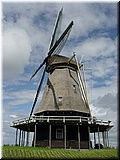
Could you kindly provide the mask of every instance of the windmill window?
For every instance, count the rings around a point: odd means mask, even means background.
[[[60,96],[58,100],[60,101],[58,102],[62,102],[63,97]]]
[[[56,139],[63,139],[63,129],[56,129]]]
[[[76,85],[73,85],[73,89],[76,90]]]

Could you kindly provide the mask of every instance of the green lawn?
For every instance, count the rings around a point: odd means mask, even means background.
[[[70,150],[58,149],[40,148],[36,147],[36,148],[31,147],[27,147],[11,146],[3,146],[2,149],[2,159],[8,159],[8,158],[12,159],[16,158],[15,159],[34,159],[40,158],[38,159],[118,159],[118,150],[116,149],[100,149],[82,150],[81,151],[75,150]]]

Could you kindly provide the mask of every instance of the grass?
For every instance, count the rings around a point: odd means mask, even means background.
[[[75,150],[71,150],[57,149],[41,148],[35,147],[37,148],[32,147],[28,147],[12,146],[3,146],[2,149],[2,159],[118,159],[118,150],[116,149],[94,149],[81,151]]]

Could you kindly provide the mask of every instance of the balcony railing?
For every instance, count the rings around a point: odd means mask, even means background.
[[[42,116],[32,116],[29,120],[29,117],[24,118],[17,120],[16,120],[12,122],[12,126],[10,127],[15,127],[15,126],[27,124],[32,123],[36,123],[36,122],[40,123],[44,122],[48,123],[52,122],[51,123],[57,122],[64,123],[76,123],[85,124],[83,123],[90,124],[106,125],[112,126],[114,124],[111,124],[111,121],[104,121],[100,119],[95,118],[97,117],[92,117],[76,116],[46,116],[40,115]]]

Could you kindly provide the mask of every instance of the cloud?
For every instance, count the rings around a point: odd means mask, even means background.
[[[115,45],[116,40],[112,40],[109,36],[109,38],[105,37],[90,37],[92,38],[88,38],[84,40],[77,45],[76,50],[78,50],[78,46],[80,51],[80,52],[85,54],[86,58],[86,59],[90,59],[92,57],[97,57],[102,56],[106,57],[113,54],[114,53],[116,53],[117,49],[116,43]]]
[[[114,121],[114,123],[117,119],[117,109],[118,105],[117,100],[118,96],[117,98],[117,94],[108,93],[104,94],[106,95],[100,96],[92,101],[90,105],[90,108],[93,116],[97,116],[99,118],[103,118]],[[114,115],[112,118],[111,115]]]
[[[8,115],[13,118],[17,118],[19,116],[13,115]]]
[[[97,3],[72,3],[69,5],[66,3],[64,3],[63,8],[64,6],[65,18],[64,27],[68,21],[72,19],[73,20],[75,25],[73,28],[72,37],[79,37],[81,38],[83,36],[89,36],[90,33],[94,31],[98,32],[100,30],[98,29],[103,30],[107,28],[113,27],[113,23],[114,24],[114,28],[117,23],[117,20],[113,17],[117,16],[117,13],[115,8],[117,7],[117,4]],[[71,13],[72,11],[72,15]],[[77,7],[78,6],[80,7]],[[76,26],[78,27],[75,27]]]
[[[101,96],[97,98],[91,102],[90,107],[92,115],[93,116],[94,116],[98,119],[100,119],[104,121],[106,121],[110,120],[112,125],[114,125],[113,128],[110,129],[109,134],[110,146],[114,146],[114,147],[118,146],[118,138],[117,140],[118,136],[118,119],[117,106],[118,108],[117,99],[117,94],[112,94],[108,93],[103,96]]]
[[[94,117],[98,116],[96,117],[105,116],[106,114],[106,112],[101,112],[101,108],[99,108],[95,106],[92,104],[90,104],[90,107],[92,116],[96,116]]]
[[[4,100],[8,101],[9,105],[13,106],[21,104],[25,104],[31,102],[33,100],[36,90],[28,90],[30,89],[22,91],[20,89],[17,91],[11,91],[11,94],[8,94],[10,93],[6,91],[5,93],[4,91],[4,98],[3,96]]]
[[[29,63],[29,58],[31,50],[31,48],[28,35],[27,34],[23,29],[16,27],[12,27],[9,29],[4,30],[3,35],[3,75],[4,79],[13,78],[18,75],[23,73],[24,71],[25,66]]]

